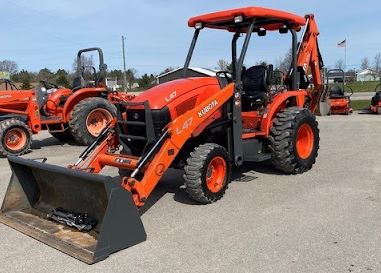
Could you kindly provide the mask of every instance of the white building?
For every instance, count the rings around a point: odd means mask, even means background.
[[[369,69],[366,69],[362,71],[357,73],[357,81],[363,82],[366,81],[379,81],[380,79],[380,75],[374,71],[373,71]]]

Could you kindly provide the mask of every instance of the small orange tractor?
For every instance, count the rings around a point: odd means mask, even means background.
[[[321,99],[324,86],[321,73],[323,65],[317,41],[319,33],[314,15],[298,16],[287,12],[257,7],[252,7],[212,13],[191,18],[188,25],[196,30],[184,66],[184,78],[153,87],[131,101],[118,104],[118,116],[84,152],[76,163],[68,168],[59,167],[31,160],[13,157],[9,158],[13,174],[0,214],[0,221],[20,231],[87,263],[93,263],[104,259],[112,253],[146,240],[146,235],[137,209],[143,206],[169,167],[184,170],[184,181],[188,195],[201,204],[209,204],[222,198],[231,180],[231,169],[233,165],[238,167],[247,162],[256,162],[271,160],[276,168],[286,174],[298,174],[310,171],[316,160],[320,142],[318,124],[313,113]],[[216,77],[190,78],[186,75],[200,32],[204,29],[217,29],[232,33],[231,47],[233,72],[220,71]],[[255,65],[245,70],[243,66],[249,46],[250,40],[275,31],[285,35],[289,32],[292,50],[292,64],[288,72],[285,89],[271,88],[273,77],[273,67]],[[105,166],[119,168],[120,178],[113,179],[99,174]],[[313,90],[309,88],[308,71],[312,72]],[[299,44],[297,33],[304,27]],[[237,43],[242,36],[243,42]],[[243,44],[239,51],[238,44]]]
[[[17,155],[25,154],[30,148],[32,134],[36,134],[43,130],[47,130],[55,137],[63,141],[74,139],[81,144],[88,145],[93,142],[98,135],[113,118],[116,114],[116,109],[113,104],[130,99],[130,97],[123,93],[111,92],[106,88],[105,79],[107,67],[104,63],[102,50],[98,48],[81,49],[78,53],[77,58],[78,66],[72,89],[63,88],[51,83],[43,81],[41,86],[31,90],[13,90],[15,86],[11,85],[12,90],[4,91],[0,91],[0,156]],[[99,55],[99,72],[94,74],[94,81],[85,82],[83,75],[86,68],[81,63],[81,57],[84,52],[97,51]]]
[[[370,109],[372,113],[379,114],[381,114],[381,82],[375,89],[375,95],[372,97]]]
[[[327,84],[329,100],[331,106],[330,111],[331,114],[339,114],[348,115],[354,111],[351,107],[351,101],[350,97],[353,95],[353,91],[350,87],[346,85],[345,80],[345,72],[341,69],[336,69],[327,71]],[[329,79],[328,75],[336,75],[333,84],[329,83]]]

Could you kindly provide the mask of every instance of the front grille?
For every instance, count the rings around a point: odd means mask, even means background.
[[[135,109],[127,105],[126,116],[127,120],[119,120],[118,122],[120,144],[129,148],[134,156],[142,156],[158,139],[161,135],[163,129],[171,120],[169,109],[166,107],[160,110],[150,110],[148,102],[144,102],[144,109]],[[133,106],[137,106],[137,103],[130,105]],[[119,119],[120,119],[121,115],[119,115]]]

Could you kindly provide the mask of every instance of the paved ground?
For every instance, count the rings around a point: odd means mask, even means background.
[[[375,94],[375,92],[356,92],[358,93],[354,93],[351,97],[352,100],[371,100],[372,98]]]
[[[142,217],[149,239],[141,244],[113,255],[103,262],[88,266],[53,249],[0,224],[0,272],[56,272],[114,272],[268,272],[281,273],[381,272],[381,186],[380,182],[381,170],[380,160],[381,134],[380,117],[369,115],[353,115],[351,116],[335,116],[320,118],[321,138],[320,156],[314,169],[307,174],[295,176],[288,176],[275,173],[269,164],[246,166],[247,175],[254,177],[248,182],[233,182],[223,199],[215,204],[207,206],[194,205],[179,187],[182,177],[175,173],[168,175],[153,196],[157,201]],[[83,148],[60,144],[43,133],[35,143],[33,152],[29,157],[49,157],[49,162],[64,165],[73,161]],[[0,162],[0,199],[3,198],[10,175],[6,162],[3,158]]]

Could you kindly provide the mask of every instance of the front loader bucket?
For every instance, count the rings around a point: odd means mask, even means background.
[[[9,161],[13,173],[0,212],[0,222],[55,248],[86,263],[91,264],[107,258],[110,254],[134,245],[146,240],[146,234],[144,228],[130,192],[123,189],[120,185],[120,181],[116,181],[109,177],[87,173],[66,168],[55,166],[21,158],[11,157]],[[48,219],[47,215],[57,208],[63,208],[69,211],[80,213],[86,213],[97,221],[93,229],[88,232],[83,232],[64,224]]]

